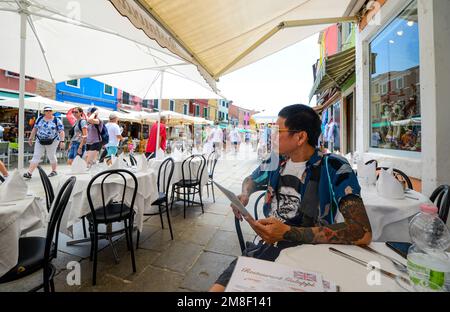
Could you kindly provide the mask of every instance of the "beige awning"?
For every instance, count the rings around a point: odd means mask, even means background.
[[[323,61],[322,65],[317,72],[316,79],[312,89],[310,93],[310,99],[315,95],[322,92],[326,90],[334,87],[339,89],[342,85],[355,71],[355,48],[351,48],[344,51],[331,56],[327,58]]]
[[[166,47],[174,53],[201,67],[212,77],[216,79],[225,74],[229,73],[254,62],[294,44],[322,30],[329,25],[342,21],[355,21],[354,15],[362,6],[365,0],[285,0],[281,1],[269,0],[172,0],[168,1],[154,0],[109,0],[119,12],[128,18],[137,28],[141,29],[150,37],[158,41],[162,47]]]

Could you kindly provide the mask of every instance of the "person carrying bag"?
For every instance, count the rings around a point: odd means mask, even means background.
[[[49,105],[44,108],[44,115],[38,118],[34,125],[34,126],[28,141],[29,145],[32,146],[34,138],[37,138],[35,144],[33,157],[27,172],[24,174],[24,178],[31,179],[33,171],[37,168],[41,160],[43,154],[45,151],[52,168],[52,172],[47,176],[52,177],[57,175],[57,161],[56,152],[58,147],[64,150],[65,146],[64,140],[65,140],[64,126],[61,120],[53,115],[53,110]]]

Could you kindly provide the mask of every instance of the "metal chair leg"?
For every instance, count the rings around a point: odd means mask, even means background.
[[[129,222],[128,231],[129,229],[130,244],[132,247],[132,236],[133,226],[133,222],[132,218],[130,218],[128,224]],[[133,272],[135,273],[137,271],[136,268],[135,257],[134,250],[135,249],[131,248],[131,256]]]
[[[173,239],[173,234],[170,218],[170,214],[168,208],[168,203],[166,200],[166,210],[168,223],[171,236],[172,241],[174,238]]]
[[[201,187],[199,184],[199,191],[200,203],[202,210],[203,215],[204,213],[204,207],[202,199],[201,191]]]
[[[213,201],[215,204],[215,199],[214,186],[215,185],[211,184],[212,193],[213,197]]]
[[[138,228],[137,232],[136,245],[136,249],[140,248],[139,247],[140,232]]]
[[[164,229],[163,217],[162,214],[163,214],[162,212],[161,205],[158,205],[160,219],[161,223],[162,229]]]
[[[97,256],[98,250],[98,238],[99,240],[98,233],[98,229],[97,226],[94,230],[94,240],[93,259],[93,270],[92,283],[94,287],[96,284],[96,276],[97,266],[97,262],[98,254]]]

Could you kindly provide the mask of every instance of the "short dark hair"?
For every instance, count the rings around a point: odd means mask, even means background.
[[[321,121],[317,113],[310,107],[306,105],[300,104],[295,104],[284,108],[280,111],[278,116],[286,119],[285,125],[289,130],[298,132],[305,131],[308,136],[308,144],[315,148],[318,144],[318,140],[320,136],[321,132]]]

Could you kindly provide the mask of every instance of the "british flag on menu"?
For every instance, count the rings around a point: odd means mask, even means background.
[[[246,257],[240,257],[238,260],[232,276],[226,290],[228,292],[334,292],[338,291],[338,287],[333,283],[329,281],[323,280],[322,275],[315,272],[311,272],[277,263]]]

